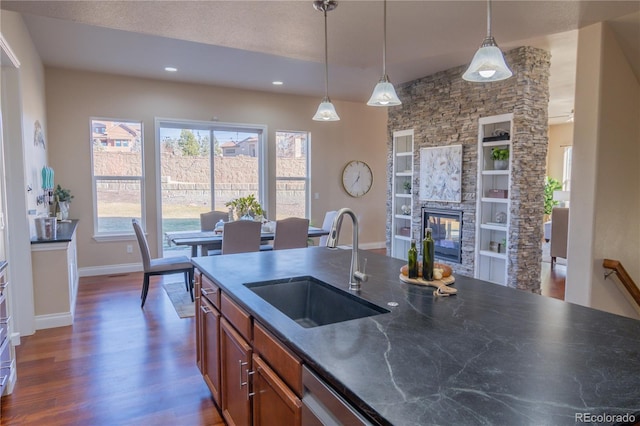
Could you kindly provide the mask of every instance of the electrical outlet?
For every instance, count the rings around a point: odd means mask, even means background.
[[[127,253],[131,254],[133,251],[133,247],[130,243],[129,246],[128,244],[126,248],[127,252]]]

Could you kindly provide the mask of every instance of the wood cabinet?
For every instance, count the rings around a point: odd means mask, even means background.
[[[412,237],[412,224],[414,200],[413,196],[415,189],[413,185],[414,153],[413,130],[395,131],[393,137],[392,168],[393,166],[392,183],[391,232],[391,256],[400,259],[406,260]]]
[[[253,379],[253,424],[257,426],[268,426],[276,424],[282,426],[296,426],[301,424],[301,411],[302,405],[301,401],[292,391],[268,365],[258,356],[254,354],[253,359],[254,372]]]
[[[224,318],[220,320],[221,328],[220,350],[222,371],[222,414],[228,425],[245,426],[251,425],[251,405],[249,379],[251,368],[251,362],[252,348],[232,326]]]
[[[200,271],[195,270],[196,331],[197,364],[216,404],[220,407],[225,421],[228,425],[301,425],[302,361],[228,296]]]
[[[204,276],[198,271],[196,271],[195,278],[196,300],[196,330],[197,364],[209,389],[216,404],[221,407],[221,395],[220,390],[221,378],[220,373],[221,369],[220,362],[220,321],[221,315],[219,309],[219,289],[213,282]]]
[[[31,251],[34,291],[35,324],[37,330],[70,325],[73,324],[78,287],[77,256],[75,224],[70,241],[65,241],[31,244]]]
[[[479,118],[478,148],[477,205],[476,216],[475,277],[484,280],[503,285],[507,282],[510,212],[511,182],[511,151],[513,128],[513,113],[495,116]],[[496,151],[502,151],[502,156],[492,154]],[[501,163],[494,161],[495,156],[500,158]]]

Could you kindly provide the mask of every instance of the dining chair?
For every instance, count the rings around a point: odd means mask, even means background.
[[[334,219],[337,213],[337,211],[327,211],[325,214],[324,221],[323,219],[322,229],[328,232],[331,228]],[[319,246],[326,246],[327,238],[328,240],[328,235],[324,235],[326,236],[321,236],[319,242]]]
[[[260,251],[261,233],[261,223],[256,221],[246,220],[239,220],[232,222],[227,222],[224,226],[222,240],[222,247],[220,253],[223,255],[228,254]]]
[[[193,281],[194,269],[190,259],[186,256],[182,256],[151,259],[148,243],[139,221],[136,219],[132,219],[133,227],[139,244],[142,257],[144,276],[141,297],[142,301],[141,308],[143,308],[145,303],[149,287],[150,276],[184,273],[186,288],[190,293],[192,302],[194,300],[193,289]]]
[[[200,214],[200,219],[201,231],[213,231],[217,223],[221,220],[225,222],[229,220],[229,212],[215,211],[215,210]]]
[[[215,210],[200,214],[200,219],[201,231],[214,231],[217,223],[221,220],[225,222],[229,220],[229,212],[215,211]],[[220,244],[212,244],[208,245],[201,245],[201,256],[207,256],[209,251],[214,250],[220,250]]]
[[[309,219],[295,217],[291,217],[276,221],[273,245],[274,250],[298,248],[306,248],[307,246],[309,222]]]

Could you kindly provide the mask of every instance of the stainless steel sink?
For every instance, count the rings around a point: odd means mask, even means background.
[[[243,284],[248,288],[276,308],[303,327],[309,328],[377,315],[390,312],[385,309],[349,293],[336,288],[311,276],[293,278]]]

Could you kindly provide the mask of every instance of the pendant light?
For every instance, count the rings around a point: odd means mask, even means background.
[[[340,119],[336,112],[335,108],[331,102],[328,93],[328,53],[327,30],[327,12],[333,10],[337,7],[337,0],[317,0],[312,3],[315,9],[324,13],[324,23],[325,45],[325,95],[312,119],[316,121],[339,121]]]
[[[495,40],[491,34],[491,0],[487,0],[487,35],[479,49],[474,56],[468,68],[462,77],[465,80],[473,82],[488,82],[504,80],[512,76],[512,72],[506,63],[503,55]]]
[[[401,105],[401,102],[397,95],[393,86],[390,82],[386,70],[386,0],[384,0],[384,14],[383,35],[384,33],[383,42],[383,73],[381,78],[375,87],[371,97],[367,103],[370,106],[379,106],[383,107]]]

